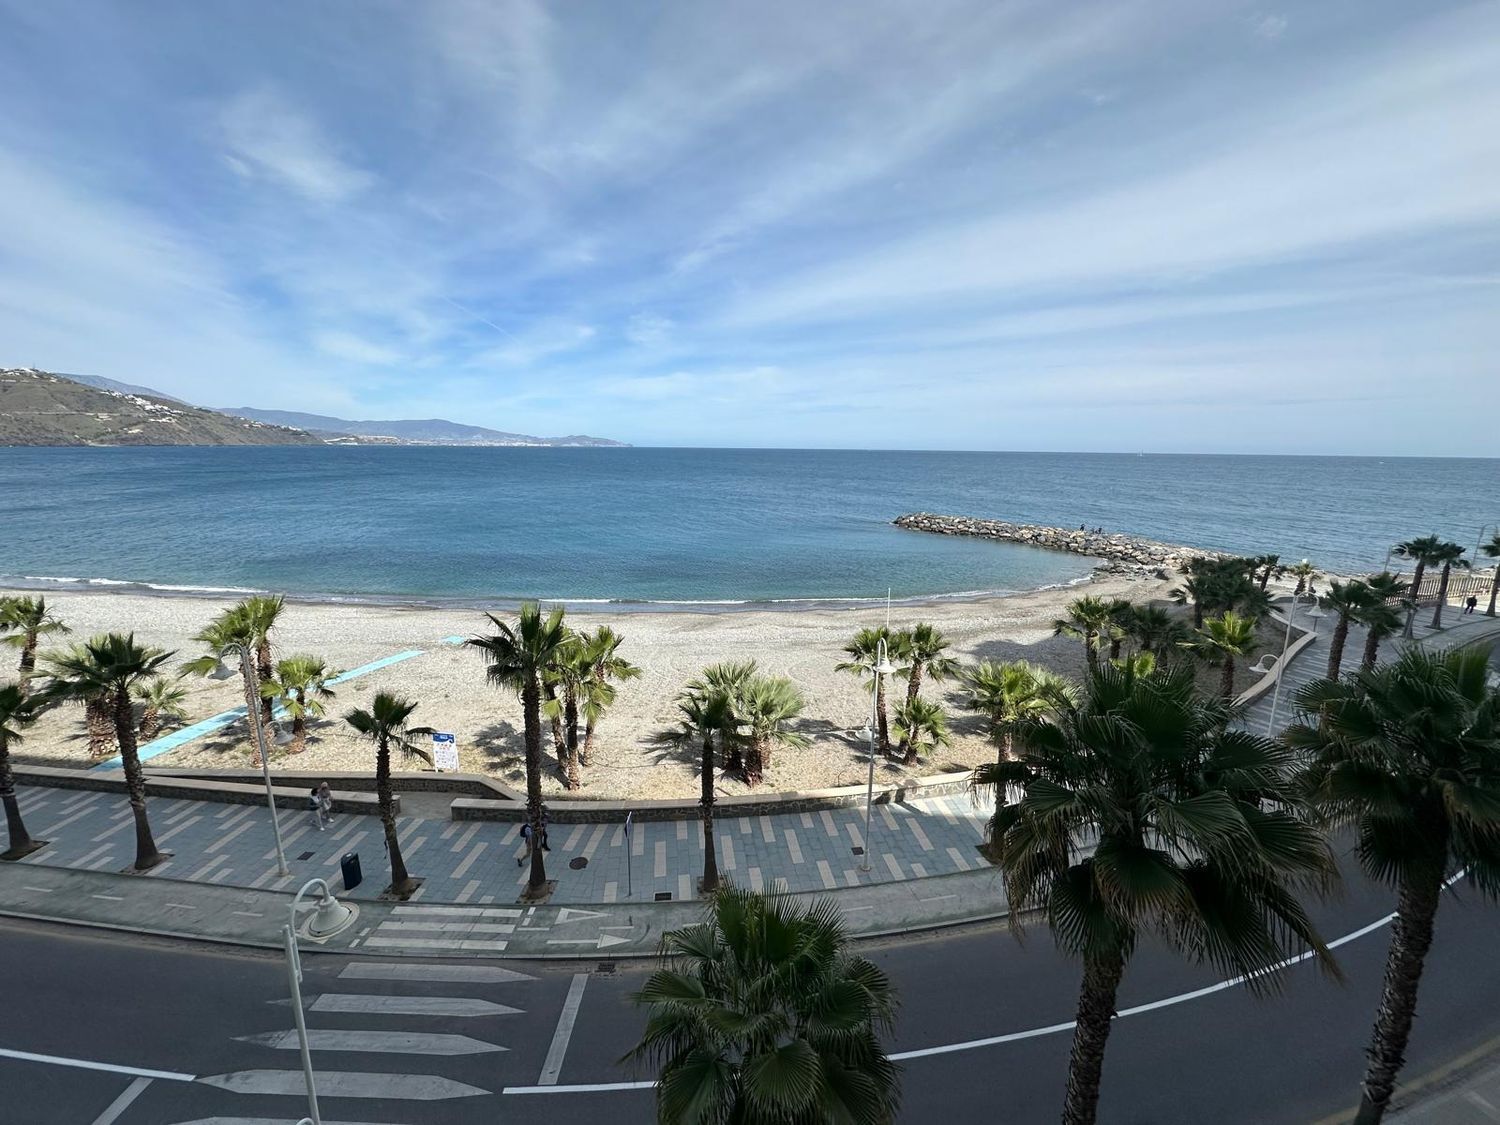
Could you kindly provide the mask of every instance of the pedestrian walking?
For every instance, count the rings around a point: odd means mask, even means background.
[[[327,826],[331,825],[334,803],[329,783],[325,782],[321,783],[316,792],[318,801],[319,812],[320,830],[324,830]]]
[[[1472,614],[1475,612],[1478,602],[1477,596],[1470,594],[1465,603],[1464,614]]]
[[[543,804],[540,821],[540,842],[543,851],[550,851],[550,846],[548,842],[548,827],[550,820],[550,816],[547,807]]]
[[[523,865],[529,857],[531,852],[531,827],[529,821],[523,821],[520,833],[522,839],[526,846],[521,856],[517,858],[517,866],[519,867]]]
[[[308,798],[308,809],[312,816],[315,825],[320,832],[325,830],[325,825],[318,787],[313,787]]]

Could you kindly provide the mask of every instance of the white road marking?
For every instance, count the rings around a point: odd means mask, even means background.
[[[53,888],[44,888],[26,885],[23,885],[23,890],[39,893],[53,893]]]
[[[308,1010],[326,1013],[466,1017],[493,1016],[523,1014],[522,1010],[476,998],[435,996],[388,996],[353,994],[322,994],[311,999],[307,1006]],[[289,998],[270,1001],[275,1004],[290,1005]]]
[[[196,1081],[196,1076],[186,1074],[127,1066],[0,1048],[0,1058],[5,1058],[82,1069],[92,1070],[144,1078],[186,1082]]]
[[[92,1125],[112,1125],[149,1085],[152,1079],[138,1076],[94,1121]]]
[[[334,1051],[415,1054],[453,1056],[505,1051],[505,1047],[458,1034],[385,1031],[309,1029],[307,1033],[309,1049],[319,1051]],[[300,1046],[296,1030],[286,1030],[236,1037],[241,1042],[257,1044],[274,1049],[297,1050]]]
[[[95,893],[90,896],[97,899],[112,901],[123,901],[123,896],[117,896]]]
[[[462,878],[473,864],[488,847],[488,842],[480,842],[470,851],[452,872],[452,878]]]
[[[471,951],[498,953],[507,950],[507,942],[502,940],[456,939],[425,939],[381,936],[377,934],[364,940],[364,945],[384,948],[432,950],[436,952]]]
[[[330,1071],[315,1072],[315,1080],[319,1094],[325,1097],[359,1098],[389,1100],[439,1100],[488,1094],[489,1091],[436,1075]],[[198,1082],[237,1093],[249,1094],[298,1095],[306,1093],[303,1071],[249,1070],[199,1078]]]
[[[354,962],[344,966],[339,975],[340,979],[379,979],[405,981],[430,981],[448,983],[473,983],[496,984],[529,981],[538,979],[527,974],[496,966],[366,962]]]
[[[588,973],[578,973],[573,976],[554,1035],[544,1062],[538,1082],[542,1085],[555,1085],[560,1074],[588,978]]]
[[[420,906],[399,905],[392,908],[392,914],[408,914],[434,918],[518,918],[522,916],[522,910],[492,907],[455,907],[435,904]]]
[[[179,1125],[288,1125],[285,1117],[273,1119],[263,1118],[231,1117],[214,1116],[216,1117],[196,1119],[192,1121],[176,1123]],[[374,1125],[367,1122],[336,1122],[325,1118],[322,1125]]]
[[[380,923],[379,932],[419,932],[461,934],[497,933],[508,934],[514,931],[515,927],[514,923],[489,922],[477,922],[464,920],[450,922],[428,921],[388,921]]]
[[[597,912],[573,908],[560,907],[554,924],[559,925],[594,918],[601,918],[609,915],[605,912]]]
[[[598,949],[603,949],[627,942],[629,938],[601,933],[597,938],[583,939],[551,939],[547,940],[547,945],[570,945],[591,946]]]

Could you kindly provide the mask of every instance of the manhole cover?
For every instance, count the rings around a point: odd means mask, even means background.
[[[299,861],[305,861],[313,858],[315,853],[311,851],[307,851],[299,854]]]
[[[585,868],[588,864],[588,858],[584,856],[577,856],[569,861],[569,867],[574,870],[579,870]]]
[[[664,901],[670,901],[672,898],[672,892],[656,892],[654,896],[655,901],[661,902]]]
[[[861,846],[853,846],[851,849],[852,853],[857,856],[864,854],[864,848]]]

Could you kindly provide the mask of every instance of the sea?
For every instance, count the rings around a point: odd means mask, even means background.
[[[1092,571],[1089,559],[1020,546],[903,531],[890,522],[903,512],[923,511],[1125,532],[1205,548],[1308,559],[1337,574],[1379,569],[1392,542],[1433,531],[1473,548],[1482,526],[1500,521],[1500,460],[1119,454],[683,449],[328,447],[2,448],[0,461],[0,583],[49,589],[117,587],[167,594],[271,590],[311,599],[505,605],[528,597],[615,608],[786,606],[971,597],[1080,582]]]

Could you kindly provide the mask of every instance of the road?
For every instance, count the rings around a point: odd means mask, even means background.
[[[30,1124],[156,1125],[294,1122],[302,1112],[298,1053],[281,1046],[293,1025],[283,964],[271,954],[21,923],[0,923],[8,977],[0,1046],[0,1121]],[[516,1118],[567,1125],[609,1119],[613,1125],[653,1120],[649,1090],[519,1093],[549,1080],[564,1087],[640,1079],[615,1063],[637,1036],[643,1016],[627,1000],[648,966],[621,961],[613,973],[598,973],[599,963],[470,962],[447,969],[416,968],[437,963],[307,954],[303,989],[324,1086],[323,1121],[458,1125]],[[1328,980],[1307,962],[1285,971],[1283,994],[1259,1001],[1237,986],[1120,1018],[1112,1034],[1104,1081],[1101,1120],[1122,1125],[1305,1123],[1346,1107],[1353,1100],[1390,931],[1381,927],[1339,948],[1345,983]],[[867,951],[891,973],[901,992],[901,1012],[892,1050],[907,1052],[1056,1025],[1071,1019],[1079,969],[1056,954],[1044,928],[1019,943],[1002,927],[983,927],[870,945]],[[904,1060],[904,1122],[1049,1121],[1059,1106],[1070,1039],[1067,1030]],[[1500,968],[1494,954],[1497,913],[1459,885],[1443,905],[1407,1072],[1413,1076],[1500,1032]],[[1122,1011],[1211,985],[1216,977],[1148,947],[1131,964],[1121,996]],[[1319,920],[1330,939],[1359,929],[1388,913],[1391,896],[1354,878],[1339,901],[1318,909]],[[172,1074],[141,1076],[13,1057],[18,1051]]]

